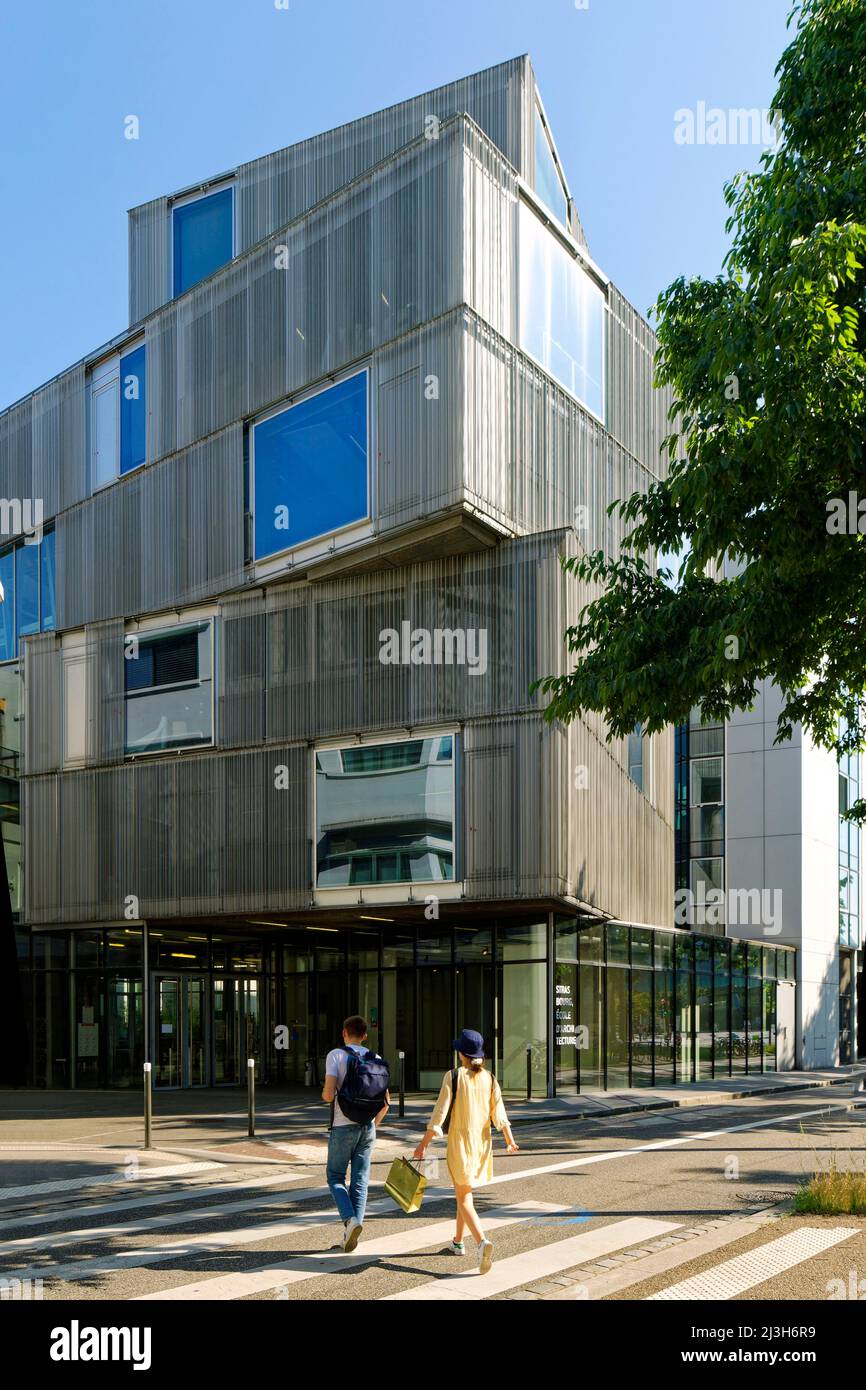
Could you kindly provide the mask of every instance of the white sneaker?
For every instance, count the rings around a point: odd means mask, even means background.
[[[485,1275],[490,1271],[493,1261],[494,1250],[492,1241],[485,1238],[481,1243],[479,1247],[480,1258],[479,1265],[479,1274]]]
[[[357,1246],[363,1227],[354,1215],[345,1225],[342,1246],[344,1252],[349,1253],[353,1252]]]
[[[465,1243],[461,1241],[452,1240],[448,1249],[449,1254],[461,1257],[465,1255]]]

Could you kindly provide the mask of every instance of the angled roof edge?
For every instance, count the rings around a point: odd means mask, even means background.
[[[405,98],[389,105],[364,114],[340,125],[323,130],[258,155],[216,175],[212,175],[166,194],[162,193],[129,208],[127,213],[134,213],[164,198],[173,201],[208,188],[236,176],[240,170],[276,154],[291,150],[343,131],[348,132],[357,127],[395,111],[411,102],[435,97],[459,84],[499,70],[522,68],[535,79],[529,54],[524,53],[459,77],[423,92],[411,94]]]

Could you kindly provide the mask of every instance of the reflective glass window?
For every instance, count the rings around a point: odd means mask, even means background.
[[[260,422],[254,428],[255,556],[261,559],[368,517],[367,372],[361,372]]]
[[[173,291],[176,297],[211,274],[233,258],[233,190],[229,188],[178,206],[173,209],[173,244],[174,248]]]
[[[565,191],[553,153],[545,125],[540,113],[536,107],[535,120],[535,190],[544,203],[563,225],[567,225],[567,200]]]
[[[526,203],[521,201],[519,211],[519,344],[552,376],[600,418],[604,419],[604,323],[605,299],[602,291],[566,246],[542,221]]]
[[[146,417],[146,375],[145,346],[143,344],[120,359],[120,472],[125,473],[142,465],[145,461]]]
[[[368,883],[404,883],[446,881],[454,878],[454,757],[444,761],[439,755],[441,739],[435,737],[403,742],[412,753],[406,759],[377,756],[392,745],[367,745],[363,751],[370,756],[369,767],[344,757],[361,749],[320,749],[315,756],[316,829],[316,885],[321,888]]]

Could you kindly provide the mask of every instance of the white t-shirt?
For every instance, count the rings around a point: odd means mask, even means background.
[[[336,1078],[336,1090],[339,1091],[345,1079],[348,1059],[344,1050],[339,1048],[328,1053],[326,1060],[326,1076]],[[355,1123],[343,1114],[338,1099],[334,1105],[334,1116],[333,1121],[334,1127]],[[361,1057],[368,1053],[369,1049],[361,1044],[346,1044]]]

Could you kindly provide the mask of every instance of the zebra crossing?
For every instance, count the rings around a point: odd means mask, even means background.
[[[407,1218],[383,1191],[388,1158],[374,1162],[363,1240],[347,1255],[321,1160],[278,1163],[264,1171],[244,1163],[175,1163],[169,1156],[130,1167],[117,1156],[101,1156],[99,1173],[0,1187],[0,1300],[25,1296],[15,1291],[38,1285],[42,1299],[190,1302],[259,1299],[364,1299],[411,1302],[543,1297],[604,1299],[650,1279],[649,1301],[733,1297],[864,1233],[861,1227],[840,1225],[824,1243],[806,1233],[771,1249],[772,1227],[761,1233],[759,1217],[747,1232],[759,1254],[726,1248],[743,1236],[743,1209],[695,1228],[684,1207],[653,1210],[651,1199],[630,1215],[633,1203],[608,1199],[606,1191],[634,1182],[634,1171],[667,1153],[780,1122],[764,1115],[718,1129],[711,1114],[690,1132],[622,1147],[620,1142],[560,1149],[548,1142],[524,1148],[517,1161],[499,1162],[495,1176],[477,1194],[478,1213],[497,1250],[492,1270],[482,1278],[472,1252],[462,1259],[450,1250],[455,1210],[450,1186],[431,1181],[420,1213]],[[623,1165],[594,1189],[602,1209],[584,1211],[575,1205],[584,1183],[613,1163]],[[798,1111],[797,1120],[824,1112]]]

